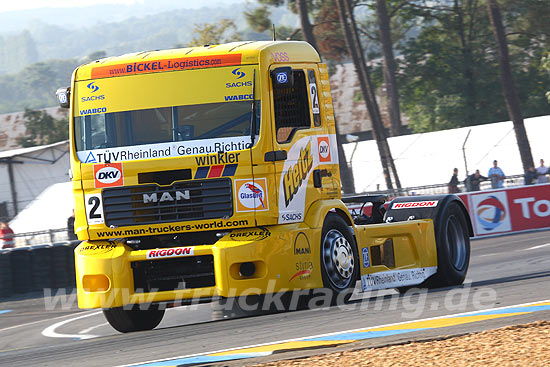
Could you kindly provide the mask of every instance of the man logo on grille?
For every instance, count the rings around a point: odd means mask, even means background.
[[[143,194],[143,203],[153,203],[169,201],[190,200],[190,193],[188,189],[183,191],[178,191],[170,192],[166,191],[161,194],[160,200],[157,193],[147,194]]]

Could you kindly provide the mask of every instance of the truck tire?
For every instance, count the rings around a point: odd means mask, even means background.
[[[158,326],[164,316],[165,310],[163,309],[159,309],[158,305],[151,305],[148,309],[142,310],[137,306],[131,309],[126,310],[122,307],[103,309],[104,316],[113,328],[122,333],[138,331],[150,330]]]
[[[434,276],[427,280],[426,285],[430,288],[442,287],[458,285],[462,284],[466,276],[469,264],[470,254],[470,241],[467,220],[463,210],[456,201],[451,201],[438,214],[434,222],[437,252],[438,268],[437,272]]]
[[[320,255],[321,273],[324,287],[332,292],[332,304],[345,303],[349,301],[358,278],[359,268],[359,261],[357,247],[354,237],[345,221],[338,215],[330,212],[325,219],[322,230]]]

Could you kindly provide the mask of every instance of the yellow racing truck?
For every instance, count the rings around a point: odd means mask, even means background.
[[[348,300],[359,279],[363,291],[390,288],[404,290],[413,286],[433,287],[462,284],[469,266],[471,223],[462,201],[454,195],[397,198],[386,204],[384,196],[359,196],[342,199],[334,116],[327,67],[308,43],[293,41],[235,42],[235,43],[159,51],[141,52],[98,60],[76,68],[70,87],[57,90],[60,106],[70,108],[70,161],[76,213],[75,232],[82,243],[75,249],[78,302],[80,308],[102,308],[109,323],[120,332],[152,329],[160,323],[166,307],[193,302],[205,302],[227,298],[311,290],[327,290],[332,302]],[[372,215],[351,215],[344,201],[372,204]]]

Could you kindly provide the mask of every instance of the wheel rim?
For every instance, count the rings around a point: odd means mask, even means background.
[[[333,229],[326,233],[323,242],[323,262],[328,277],[330,281],[336,288],[343,289],[347,288],[351,282],[353,276],[355,264],[352,247],[342,233],[337,230]]]
[[[453,215],[448,217],[447,222],[446,228],[448,251],[450,258],[451,263],[455,269],[460,270],[464,268],[466,261],[466,239],[465,241],[463,230],[457,218]]]

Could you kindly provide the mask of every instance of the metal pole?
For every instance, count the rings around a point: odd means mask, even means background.
[[[7,158],[7,164],[10,187],[11,194],[14,211],[14,215],[15,217],[18,213],[17,193],[15,187],[14,177],[13,172],[13,166],[12,157],[8,157],[10,158]]]
[[[465,150],[465,146],[471,132],[471,129],[470,129],[464,141],[462,148],[464,161],[465,167],[466,177],[468,177],[469,173],[468,174],[467,160]]]

